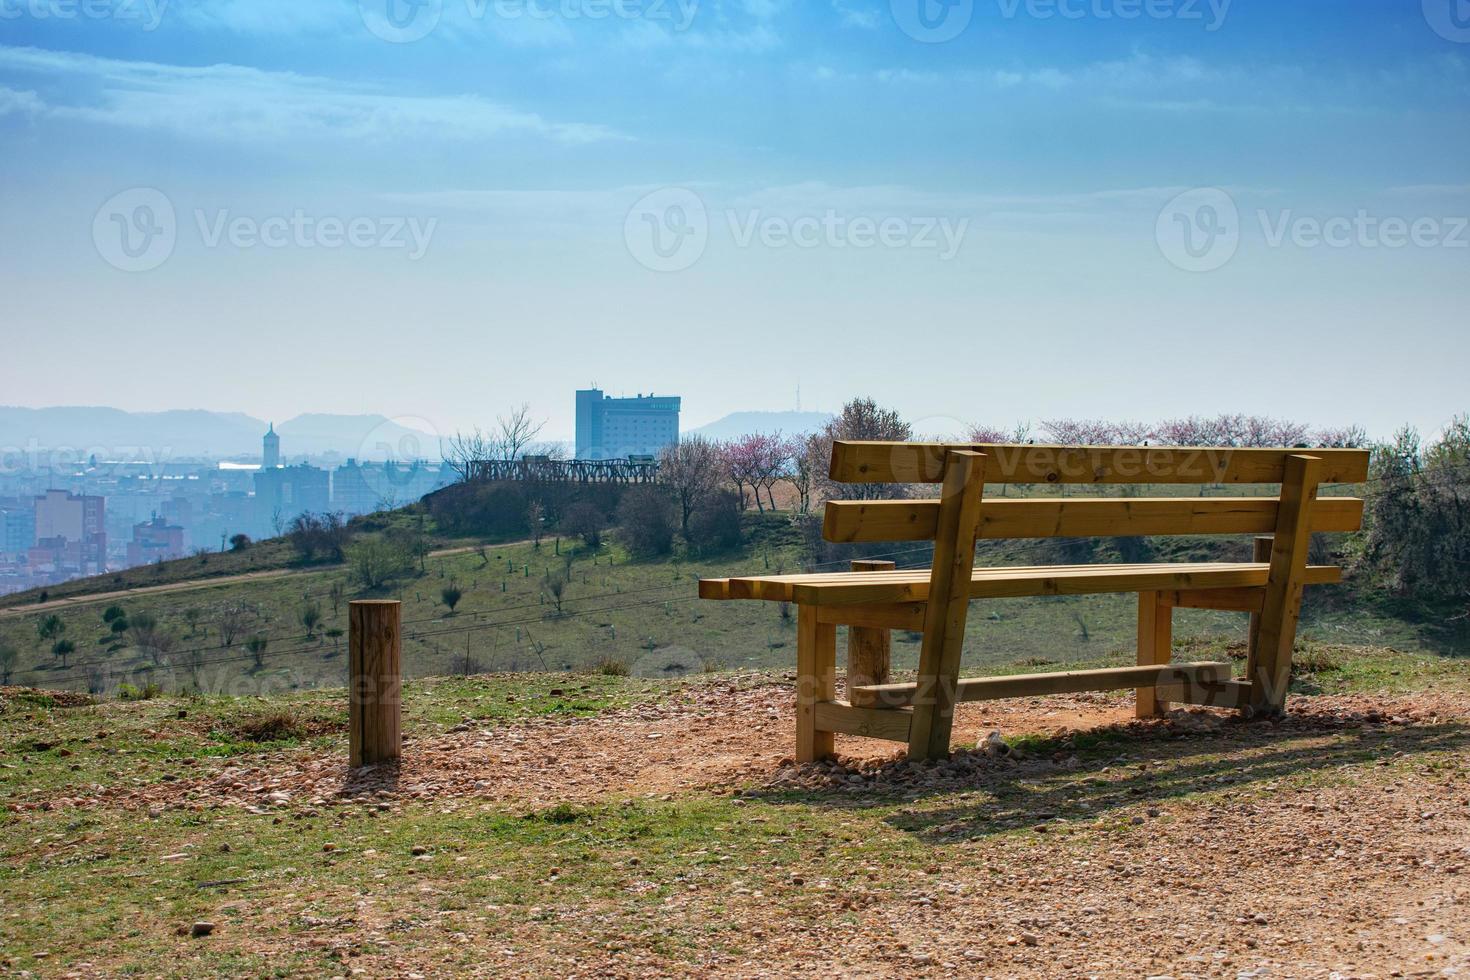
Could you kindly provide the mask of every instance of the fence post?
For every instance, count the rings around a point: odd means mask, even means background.
[[[855,689],[860,686],[887,683],[891,680],[890,671],[891,643],[890,630],[883,628],[848,626],[848,655],[847,688],[849,704],[864,707],[882,707],[878,698],[857,693]],[[896,569],[896,562],[881,560],[853,560],[850,567],[853,572],[891,571]]]
[[[349,693],[350,767],[355,768],[398,760],[401,754],[401,602],[394,600],[354,600],[349,603]]]

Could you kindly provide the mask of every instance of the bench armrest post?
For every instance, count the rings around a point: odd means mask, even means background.
[[[886,684],[890,680],[891,644],[890,631],[886,628],[859,626],[848,626],[848,639],[847,687],[849,703],[861,707],[879,707],[877,700],[861,693],[854,693],[856,689],[868,685]],[[852,572],[871,572],[892,571],[896,569],[896,562],[886,560],[852,560],[851,567]]]

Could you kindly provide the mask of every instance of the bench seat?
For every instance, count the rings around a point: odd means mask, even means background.
[[[1264,589],[1269,575],[1270,563],[1221,563],[1215,562],[1055,566],[973,567],[969,591],[970,599],[1162,591],[1186,591],[1233,588]],[[700,580],[700,597],[714,599],[748,599],[789,602],[814,606],[896,604],[927,601],[932,571],[926,568],[893,572],[827,573],[745,577]],[[1341,581],[1341,569],[1336,566],[1306,566],[1305,584],[1331,584]]]

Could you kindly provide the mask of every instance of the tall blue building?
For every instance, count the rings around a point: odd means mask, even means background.
[[[600,388],[576,391],[576,459],[612,459],[640,455],[656,455],[662,448],[678,442],[681,398],[677,396],[640,395],[618,398],[607,396]]]

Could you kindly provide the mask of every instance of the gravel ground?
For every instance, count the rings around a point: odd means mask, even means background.
[[[348,779],[340,758],[300,749],[237,760],[200,760],[195,778],[77,795],[25,798],[13,808],[273,809],[344,804],[398,811],[415,799],[450,808],[505,801],[535,806],[705,792],[773,805],[892,808],[887,824],[931,846],[923,867],[896,866],[876,858],[840,883],[794,881],[791,887],[813,891],[821,913],[777,917],[758,893],[678,896],[662,912],[672,924],[731,917],[761,942],[758,960],[711,956],[694,967],[611,950],[592,963],[527,959],[487,965],[487,974],[642,976],[653,974],[1064,977],[1334,977],[1470,976],[1470,696],[1451,694],[1298,697],[1284,722],[1246,724],[1218,711],[1180,711],[1161,721],[1134,722],[1128,700],[1098,694],[961,706],[956,742],[981,745],[938,765],[909,765],[891,743],[839,738],[838,761],[798,767],[788,757],[793,725],[789,686],[705,683],[660,702],[580,720],[536,721],[489,729],[467,720],[441,736],[409,742],[401,769],[381,769]],[[1010,752],[985,738],[996,732],[1042,734]],[[868,886],[903,879],[897,894]]]

